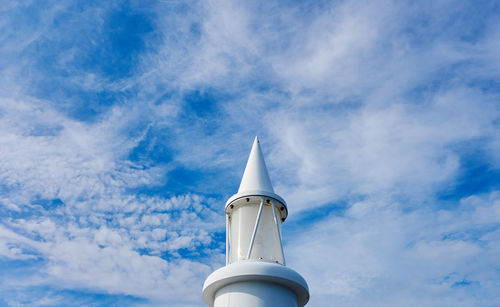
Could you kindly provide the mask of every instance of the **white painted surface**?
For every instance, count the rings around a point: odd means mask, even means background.
[[[245,281],[242,282],[231,284],[220,289],[216,294],[214,303],[214,307],[286,307],[297,307],[297,301],[294,293],[288,288],[275,284],[252,281]]]
[[[248,191],[259,190],[274,193],[274,192],[264,159],[260,146],[259,141],[257,136],[255,138],[243,176],[239,187],[238,194],[244,193]]]
[[[238,193],[232,196],[226,204],[225,211],[227,215],[226,236],[227,241],[226,248],[226,266],[214,272],[206,279],[203,289],[203,300],[212,307],[302,307],[309,301],[308,285],[302,276],[293,270],[284,266],[284,257],[281,239],[281,225],[288,215],[288,210],[285,202],[281,197],[274,193],[257,137],[256,137],[249,157]]]
[[[247,306],[297,306],[301,307],[305,305],[309,299],[309,292],[307,284],[303,277],[295,271],[285,266],[274,263],[259,261],[245,261],[226,266],[212,273],[206,280],[203,289],[203,299],[210,306],[217,306],[238,307],[247,305],[240,305],[252,302],[265,305],[249,305]],[[272,305],[271,303],[282,302],[289,304],[291,298],[295,299],[292,305]],[[221,296],[220,304],[226,304],[230,303],[230,305],[214,305],[217,295]],[[230,296],[226,294],[232,291],[238,291],[239,295]],[[270,300],[271,305],[267,305],[267,300]],[[255,285],[260,283],[260,287]],[[243,290],[244,287],[250,288]],[[271,293],[275,293],[274,297]]]

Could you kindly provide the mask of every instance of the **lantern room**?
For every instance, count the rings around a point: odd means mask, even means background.
[[[227,201],[225,210],[226,216],[226,264],[251,260],[272,262],[285,265],[281,234],[281,226],[287,217],[288,211],[285,201],[274,192],[257,136],[254,141],[238,192]]]
[[[256,137],[246,166],[238,192],[229,199],[225,205],[226,227],[226,265],[208,276],[203,287],[203,299],[211,307],[274,307],[278,306],[301,307],[309,301],[309,292],[307,284],[303,277],[295,271],[286,266],[282,243],[281,227],[288,214],[287,204],[279,195],[275,194],[266,167],[258,138]]]

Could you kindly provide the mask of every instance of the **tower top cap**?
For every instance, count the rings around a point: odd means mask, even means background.
[[[239,188],[238,193],[232,196],[226,203],[226,207],[235,200],[245,197],[254,196],[261,196],[273,198],[283,204],[285,208],[285,219],[287,214],[286,202],[278,195],[274,192],[264,159],[259,142],[258,137],[255,137],[243,176]]]
[[[267,192],[274,193],[274,189],[273,189],[259,142],[257,135],[254,140],[244,173],[239,187],[238,194],[243,194],[249,191],[262,191]]]

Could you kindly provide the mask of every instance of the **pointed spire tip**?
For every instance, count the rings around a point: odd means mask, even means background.
[[[260,146],[258,135],[255,138],[242,179],[238,193],[241,193],[245,191],[265,191],[269,192],[274,193],[274,190],[272,186],[262,152]]]

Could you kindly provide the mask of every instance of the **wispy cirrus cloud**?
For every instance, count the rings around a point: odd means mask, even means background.
[[[353,1],[302,3],[273,1],[257,5],[226,1],[191,2],[161,1],[147,4],[130,1],[99,3],[12,2],[0,10],[0,38],[0,245],[3,304],[161,305],[186,306],[201,304],[200,287],[207,273],[223,263],[224,232],[222,204],[236,190],[253,135],[260,135],[275,189],[290,205],[290,218],[283,227],[289,263],[305,275],[311,287],[313,306],[329,306],[333,300],[342,305],[486,305],[495,303],[499,278],[493,271],[498,243],[498,81],[498,6],[491,4],[436,2]],[[308,261],[321,253],[325,261]]]
[[[490,269],[495,267],[499,244],[498,229],[499,208],[498,193],[462,198],[453,210],[429,208],[408,211],[403,209],[404,204],[370,199],[355,203],[341,215],[333,214],[326,217],[309,230],[290,240],[288,262],[300,268],[310,283],[312,294],[311,305],[327,306],[333,300],[340,306],[388,305],[393,306],[403,304],[433,306],[444,305],[483,306],[494,305],[498,298],[493,290],[500,277]],[[318,261],[304,261],[312,258]],[[317,255],[324,255],[320,260]]]

